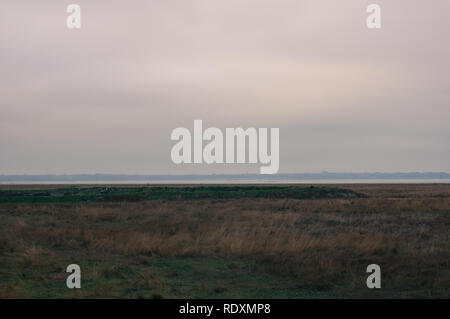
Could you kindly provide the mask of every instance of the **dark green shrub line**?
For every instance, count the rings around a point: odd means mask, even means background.
[[[95,201],[129,201],[152,200],[188,200],[221,199],[260,198],[281,199],[285,198],[300,199],[347,198],[363,197],[354,191],[339,188],[327,187],[301,186],[198,186],[186,187],[150,186],[148,187],[76,187],[50,189],[30,190],[6,190],[0,191],[0,203],[76,202]]]

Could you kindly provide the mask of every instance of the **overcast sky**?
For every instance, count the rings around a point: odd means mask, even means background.
[[[167,174],[259,172],[260,165],[176,165],[171,162],[170,151],[174,143],[170,139],[170,132],[177,127],[192,128],[194,119],[202,119],[204,127],[280,127],[280,172],[365,171],[403,172],[408,171],[450,171],[450,0],[341,0],[168,0],[151,1],[71,0],[1,0],[0,5],[0,174],[93,173]],[[366,27],[366,6],[376,2],[382,7],[382,29],[372,31]],[[70,31],[66,26],[66,6],[71,3],[80,4],[82,11],[82,29]]]

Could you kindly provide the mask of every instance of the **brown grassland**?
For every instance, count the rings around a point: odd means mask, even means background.
[[[364,198],[318,199],[240,199],[170,200],[64,203],[0,203],[0,298],[246,298],[450,298],[450,184],[398,185],[339,185],[363,194]],[[82,271],[82,289],[66,289],[66,266],[72,263],[80,264]],[[368,289],[366,285],[366,266],[373,263],[381,265],[382,289]],[[1,186],[9,189],[17,186]]]

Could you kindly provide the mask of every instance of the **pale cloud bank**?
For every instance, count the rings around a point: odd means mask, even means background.
[[[65,25],[65,1],[46,1],[3,0],[0,6],[0,173],[127,173],[160,174],[257,172],[258,166],[247,165],[231,166],[175,166],[170,159],[170,132],[176,127],[192,127],[194,119],[202,119],[208,127],[280,127],[280,172],[351,171],[450,171],[450,83],[449,2],[445,0],[427,1],[377,1],[382,7],[382,29],[370,30],[365,27],[366,6],[374,1],[293,0],[201,1],[74,1],[82,6],[82,30],[68,30]]]

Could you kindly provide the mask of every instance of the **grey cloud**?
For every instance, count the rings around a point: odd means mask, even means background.
[[[54,0],[3,0],[0,6],[0,173],[73,173],[77,172],[154,173],[257,172],[257,166],[178,167],[170,163],[170,131],[177,126],[191,127],[194,119],[203,119],[208,126],[225,127],[249,126],[281,128],[281,172],[305,172],[327,170],[403,171],[407,170],[450,171],[449,126],[450,111],[449,18],[450,3],[446,0],[426,1],[377,1],[382,7],[382,30],[368,30],[365,26],[365,7],[374,1],[293,0],[169,1],[74,1],[82,6],[82,30],[70,31],[65,26],[67,2]]]

